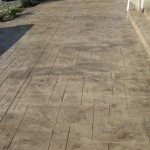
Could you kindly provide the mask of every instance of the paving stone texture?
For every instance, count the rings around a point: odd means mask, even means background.
[[[60,1],[48,1],[28,10],[24,15],[10,22],[0,23],[0,29],[19,26],[24,29],[31,24],[31,28],[2,55],[0,59],[0,150],[98,150],[150,150],[150,59],[140,40],[132,27],[126,13],[126,0],[64,0]],[[20,35],[16,28],[15,36]],[[6,35],[1,32],[1,37]],[[11,33],[8,37],[14,37]]]

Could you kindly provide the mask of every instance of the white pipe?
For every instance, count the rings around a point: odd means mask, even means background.
[[[129,11],[130,7],[131,0],[128,0],[127,9],[127,13]]]
[[[144,9],[144,2],[146,1],[142,0],[141,1],[141,11],[145,10]]]

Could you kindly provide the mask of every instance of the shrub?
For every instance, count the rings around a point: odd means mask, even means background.
[[[10,1],[14,1],[12,0],[0,0],[3,1],[7,1],[5,2]]]
[[[9,8],[10,7],[7,7],[3,8],[0,12],[0,21],[5,22],[3,21],[8,21],[14,19],[20,12],[21,14],[21,9],[19,7],[15,7]]]
[[[40,3],[40,0],[21,0],[21,6],[25,8],[27,7],[31,7],[36,5]]]

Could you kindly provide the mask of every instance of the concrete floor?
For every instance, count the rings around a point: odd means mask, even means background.
[[[0,150],[99,150],[150,150],[150,58],[132,27],[126,14],[126,0],[63,0],[61,1],[49,1],[27,10],[24,15],[10,22],[0,23],[0,37],[2,53],[0,61]]]

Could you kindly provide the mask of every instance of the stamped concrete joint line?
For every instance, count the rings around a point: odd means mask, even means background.
[[[150,150],[150,59],[138,36],[134,30],[126,13],[126,8],[127,0],[62,0],[54,1],[48,0],[34,7],[28,8],[23,15],[10,22],[1,23],[0,26],[0,94],[0,150]]]

